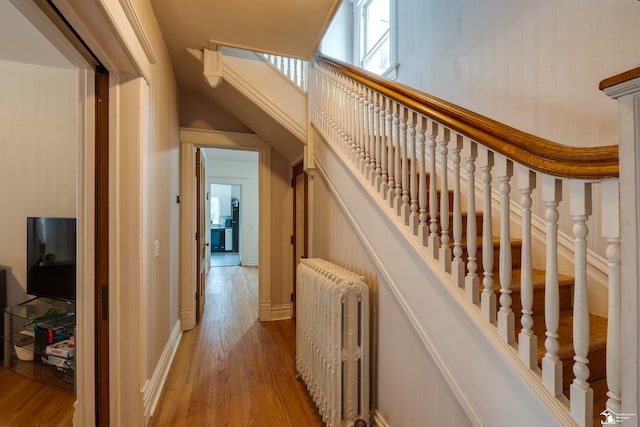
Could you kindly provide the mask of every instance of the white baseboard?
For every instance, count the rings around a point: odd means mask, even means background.
[[[292,303],[286,303],[288,304],[272,305],[271,310],[271,321],[280,320],[292,319]]]
[[[162,353],[151,378],[147,380],[142,391],[143,397],[145,424],[147,423],[153,414],[157,404],[167,377],[174,357],[180,342],[182,333],[180,320],[177,320],[173,328],[169,338]]]
[[[372,426],[377,427],[391,427],[391,426],[378,409],[375,409],[372,413]]]
[[[244,266],[258,266],[258,259],[256,258],[243,258],[241,261],[241,265]]]
[[[195,307],[189,307],[187,308],[180,308],[180,321],[183,331],[190,330],[194,328],[196,324],[195,313]],[[195,303],[195,298],[194,301]]]

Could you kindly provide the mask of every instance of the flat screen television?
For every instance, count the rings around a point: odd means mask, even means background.
[[[76,218],[27,217],[27,293],[34,296],[51,298],[60,300],[71,301],[76,301]]]

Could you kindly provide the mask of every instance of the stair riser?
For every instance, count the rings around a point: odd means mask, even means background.
[[[532,310],[536,318],[534,321],[539,321],[544,322],[545,306],[545,295],[544,288],[534,289]],[[564,286],[559,288],[559,296],[560,310],[570,309],[572,306],[572,300],[573,286]],[[521,312],[522,308],[520,291],[518,290],[512,292],[512,309],[516,315],[516,325],[520,325]]]
[[[521,243],[512,243],[511,253],[512,263],[512,269],[516,269],[520,268],[521,252]],[[493,268],[494,276],[499,273],[500,261],[500,248],[498,244],[494,244],[493,257]],[[477,258],[478,274],[481,278],[484,271],[482,257],[482,245],[480,240],[477,247],[477,252],[476,256]],[[467,260],[466,242],[463,246],[463,259],[466,266]]]

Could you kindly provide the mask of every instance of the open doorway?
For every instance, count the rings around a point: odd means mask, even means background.
[[[241,186],[230,184],[210,184],[209,201],[210,217],[209,215],[210,223],[211,254],[210,263],[210,267],[219,267],[237,265],[241,265],[239,245],[240,239],[240,214],[242,203]]]
[[[258,232],[259,228],[258,171],[258,152],[252,151],[236,150],[213,148],[204,148],[203,152],[207,159],[207,173],[208,205],[210,225],[210,245],[211,267],[217,267],[237,265],[250,266],[258,266]]]

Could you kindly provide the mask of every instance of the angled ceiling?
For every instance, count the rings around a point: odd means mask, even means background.
[[[210,42],[229,46],[309,60],[313,55],[341,0],[183,0],[179,1],[153,0],[151,2],[170,50],[192,48],[200,49],[209,46]]]
[[[311,59],[342,0],[163,0],[150,0],[170,55],[181,94],[199,94],[229,113],[281,153],[288,159],[296,158],[302,150],[301,142],[276,121],[227,84],[223,83],[214,90],[203,79],[203,63],[186,50],[191,49],[201,50],[215,44],[303,59]]]

